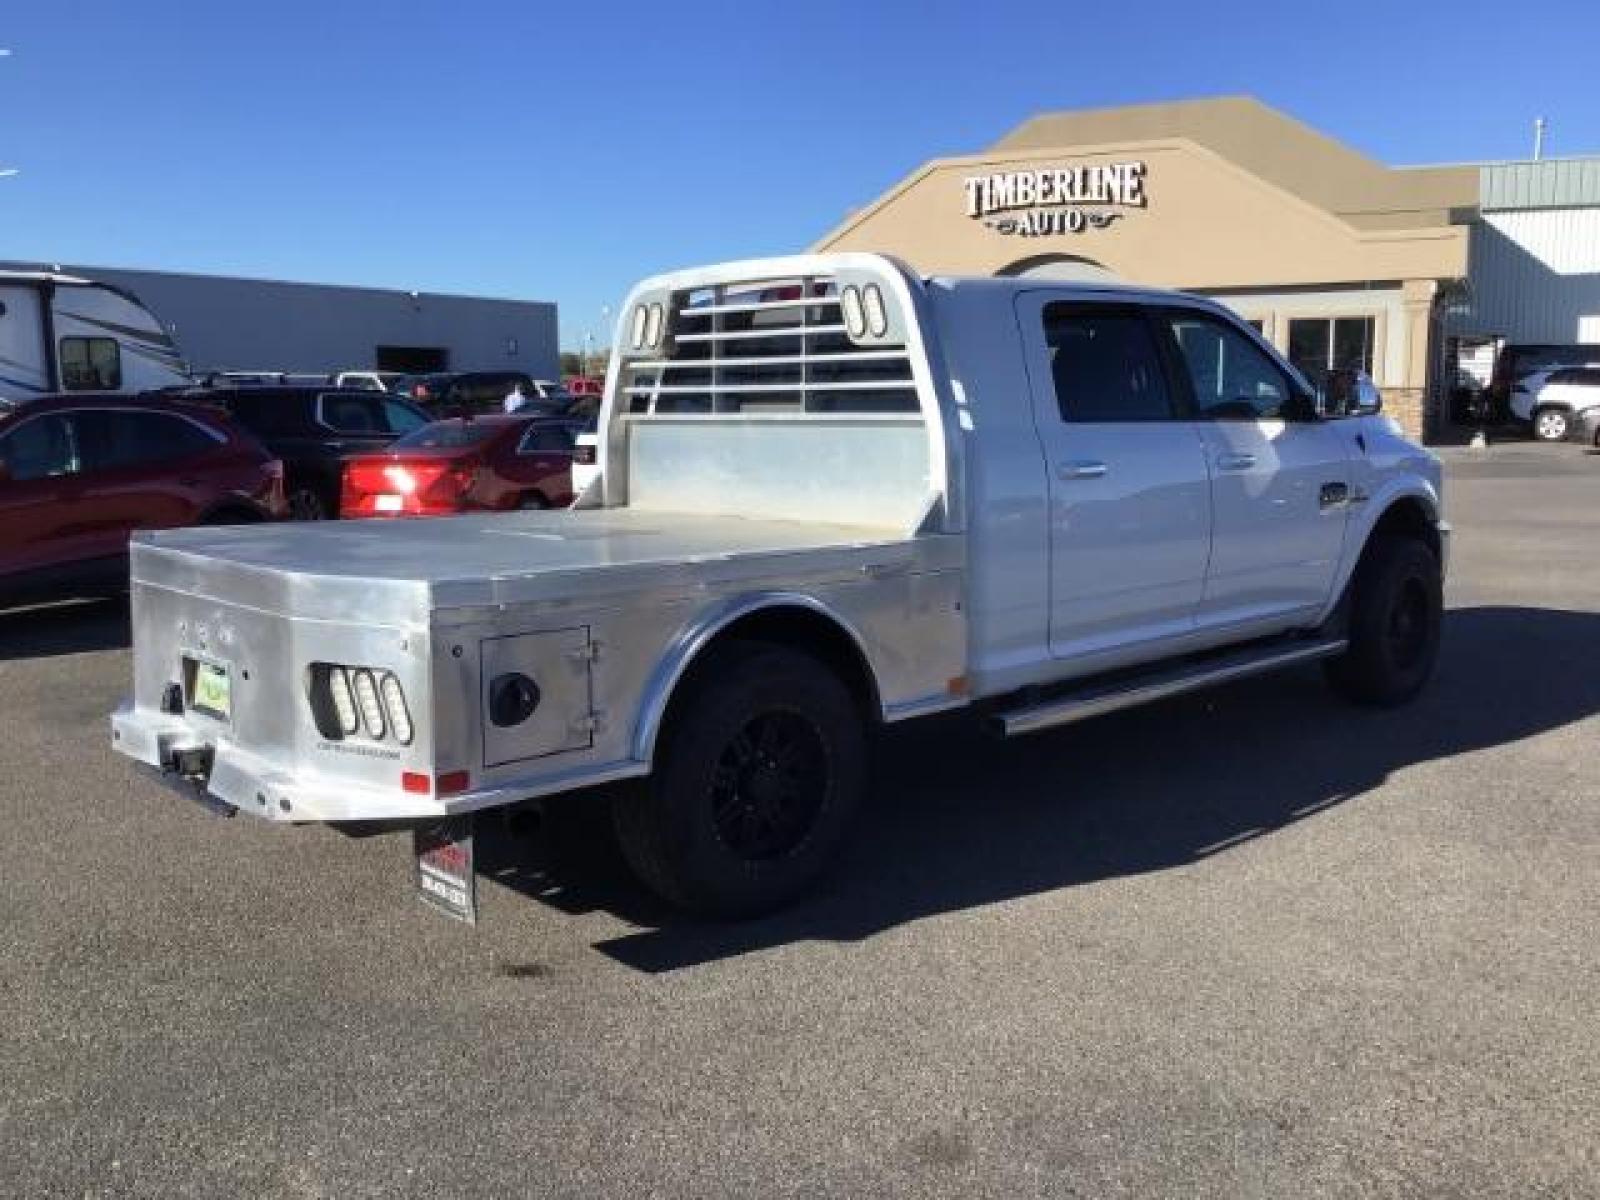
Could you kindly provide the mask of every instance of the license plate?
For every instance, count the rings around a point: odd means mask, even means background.
[[[231,677],[227,667],[203,661],[193,660],[193,683],[190,693],[190,708],[223,721],[231,721]]]
[[[398,512],[402,510],[403,504],[403,499],[400,495],[386,494],[380,494],[375,497],[375,510],[379,512]]]

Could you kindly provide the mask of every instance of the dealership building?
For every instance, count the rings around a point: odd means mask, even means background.
[[[1414,167],[1388,167],[1250,98],[1229,98],[1035,116],[980,154],[929,161],[823,238],[817,250],[870,250],[895,254],[920,272],[1116,280],[1202,292],[1234,308],[1309,375],[1344,366],[1366,370],[1384,392],[1386,407],[1415,435],[1442,437],[1451,422],[1450,391],[1470,377],[1483,382],[1498,346],[1506,342],[1600,342],[1600,158]]]
[[[559,378],[557,309],[554,303],[360,287],[67,264],[48,264],[46,268],[116,286],[132,293],[163,323],[193,372],[239,370],[320,373],[349,369],[376,369],[417,373],[451,370],[520,370],[536,378]],[[39,269],[40,263],[0,263],[0,267]]]

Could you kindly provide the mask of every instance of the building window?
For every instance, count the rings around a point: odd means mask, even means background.
[[[1371,377],[1376,318],[1370,317],[1294,318],[1288,322],[1289,360],[1315,383],[1320,383],[1331,370],[1359,370]]]
[[[95,337],[62,337],[59,344],[59,354],[62,386],[64,390],[95,390],[114,391],[120,389],[122,381],[119,348],[115,339]]]

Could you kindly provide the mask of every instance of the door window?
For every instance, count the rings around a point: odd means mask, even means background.
[[[175,415],[131,410],[97,410],[78,413],[75,418],[83,470],[90,471],[121,469],[161,463],[175,463],[215,448],[220,441],[193,423]]]
[[[1207,419],[1244,419],[1286,418],[1295,414],[1294,393],[1284,372],[1242,332],[1202,314],[1182,313],[1170,316],[1170,327],[1192,385],[1197,414]]]
[[[62,388],[67,391],[86,390],[112,391],[120,389],[122,382],[119,346],[114,339],[98,337],[62,337],[59,343]]]
[[[1051,304],[1044,309],[1044,329],[1055,393],[1062,420],[1074,423],[1144,422],[1172,419],[1173,408],[1158,349],[1146,316],[1137,309]]]
[[[79,468],[74,429],[65,415],[57,413],[36,417],[26,421],[0,439],[0,461],[4,462],[12,479],[19,482],[75,474]]]

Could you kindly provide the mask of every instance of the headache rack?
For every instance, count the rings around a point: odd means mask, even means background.
[[[883,338],[904,327],[903,320],[884,321],[874,335],[847,327],[838,281],[827,275],[802,276],[710,285],[670,292],[665,299],[665,332],[659,351],[649,358],[624,360],[621,387],[622,410],[633,417],[717,414],[915,415],[920,411],[911,360],[904,343]]]

